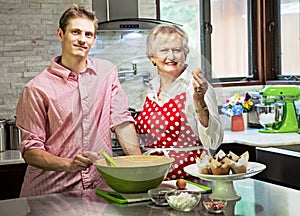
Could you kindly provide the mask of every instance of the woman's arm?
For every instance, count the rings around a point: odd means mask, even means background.
[[[202,126],[203,127],[199,126],[198,129],[199,136],[203,146],[213,149],[217,149],[221,144],[223,139],[224,133],[224,129],[221,122],[218,112],[218,108],[216,97],[213,88],[209,84],[203,75],[200,69],[196,68],[193,72],[193,86],[194,90],[193,97],[195,110],[197,114],[197,118]]]
[[[138,155],[142,154],[141,151],[136,132],[134,124],[129,122],[126,122],[116,127],[115,131],[119,142],[123,150],[126,155]]]

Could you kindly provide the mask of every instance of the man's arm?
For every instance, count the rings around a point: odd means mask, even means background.
[[[74,159],[68,158],[59,157],[52,154],[44,150],[40,149],[32,149],[30,150],[26,150],[23,155],[25,162],[28,164],[44,170],[60,171],[75,172],[79,171],[84,170],[91,165],[91,161],[83,155],[81,154],[77,154]]]

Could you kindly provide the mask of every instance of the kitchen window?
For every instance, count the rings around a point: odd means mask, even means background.
[[[281,69],[282,73],[281,74],[284,79],[286,79],[292,76],[300,76],[300,0],[280,0],[280,14],[279,21],[281,24],[280,34],[281,40]]]
[[[183,29],[188,33],[190,41],[191,52],[188,57],[188,62],[192,67],[199,66],[204,70],[206,76],[210,82],[232,85],[240,85],[263,84],[273,80],[290,81],[294,82],[300,80],[300,33],[299,26],[300,0],[274,0],[270,1],[254,0],[160,0],[158,3],[160,10],[159,18],[163,20],[168,20],[182,25]]]

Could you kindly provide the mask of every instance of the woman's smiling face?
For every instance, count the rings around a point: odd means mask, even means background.
[[[183,43],[182,37],[178,34],[177,33],[169,34],[158,33],[155,40],[154,40],[152,45],[153,49],[153,56],[151,56],[151,61],[157,65],[157,68],[160,73],[166,73],[173,76],[178,77],[183,71],[185,67],[185,64],[186,56],[184,52]]]

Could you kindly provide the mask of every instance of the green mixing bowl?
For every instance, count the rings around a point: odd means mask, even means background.
[[[94,164],[101,175],[107,184],[113,189],[118,192],[123,193],[142,193],[146,192],[150,189],[155,188],[160,185],[166,176],[174,160],[175,159],[163,156],[155,156],[137,155],[135,156],[126,156],[112,157],[119,166],[114,167],[107,165],[107,162],[103,159],[97,160]]]

